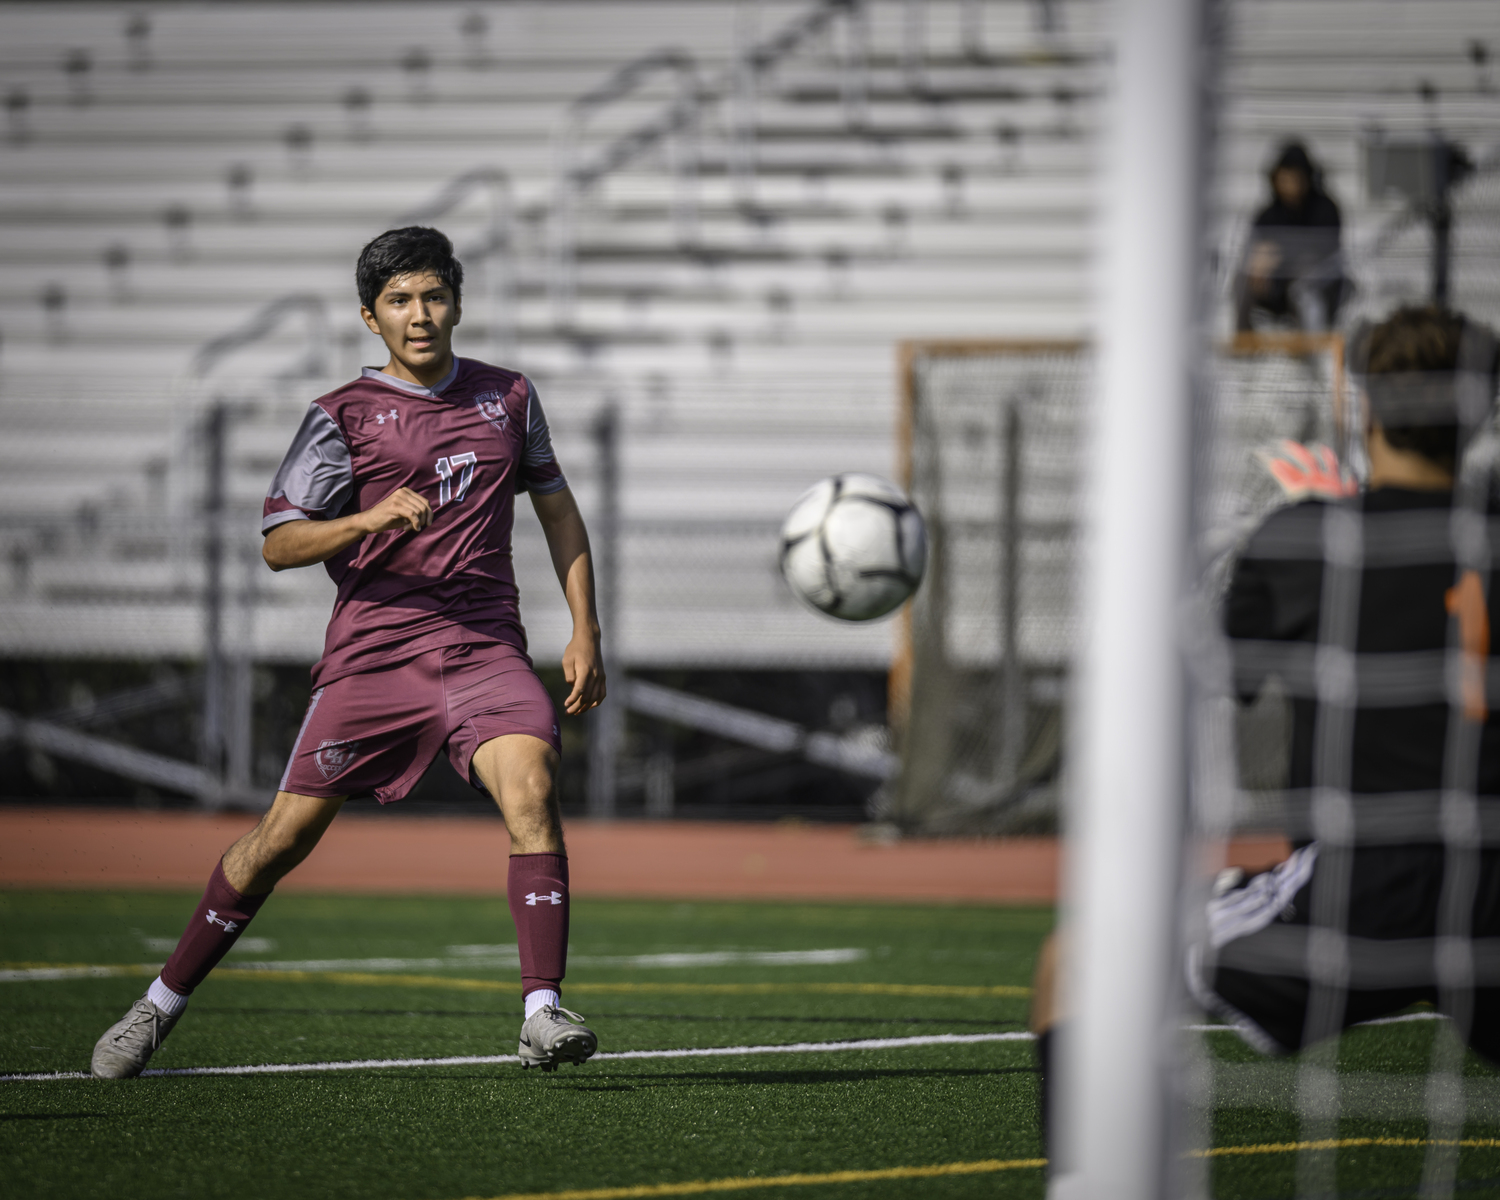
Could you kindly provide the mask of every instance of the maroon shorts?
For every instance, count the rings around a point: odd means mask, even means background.
[[[479,787],[469,768],[474,753],[483,742],[506,734],[528,734],[561,751],[556,710],[524,651],[504,642],[433,649],[401,663],[340,678],[314,692],[281,783],[281,791],[318,797],[372,795],[383,804],[406,797],[441,749],[461,776]]]

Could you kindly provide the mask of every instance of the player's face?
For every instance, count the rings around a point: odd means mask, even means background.
[[[362,308],[361,312],[369,328],[380,336],[390,351],[393,362],[419,377],[446,372],[450,363],[453,330],[460,318],[460,305],[451,288],[430,271],[419,274],[392,277],[377,296],[374,309]]]

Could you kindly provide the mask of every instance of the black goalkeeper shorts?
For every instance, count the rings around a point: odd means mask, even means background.
[[[1195,949],[1189,960],[1189,986],[1203,1008],[1231,1022],[1248,1043],[1265,1053],[1288,1054],[1303,1047],[1313,989],[1305,974],[1309,941],[1317,936],[1308,922],[1318,873],[1318,846],[1306,845],[1274,869],[1252,877],[1209,902],[1207,944]],[[1345,927],[1348,931],[1349,985],[1330,1023],[1339,1029],[1386,1016],[1422,1001],[1446,1007],[1435,983],[1433,937],[1444,869],[1442,846],[1362,848],[1353,856]],[[1488,851],[1483,856],[1472,930],[1477,983],[1500,983],[1486,966],[1500,949],[1499,859]],[[1500,986],[1480,986],[1473,989],[1467,1040],[1472,1049],[1500,1064]]]

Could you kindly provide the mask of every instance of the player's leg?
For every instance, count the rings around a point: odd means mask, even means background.
[[[598,1041],[579,1016],[560,1007],[561,986],[565,972],[570,910],[568,866],[555,785],[558,755],[548,742],[526,734],[505,734],[482,743],[473,755],[471,770],[498,803],[511,837],[507,892],[517,932],[525,1015],[518,1048],[524,1066],[552,1070],[561,1062],[581,1063],[595,1052]]]
[[[1063,952],[1064,934],[1056,929],[1044,942],[1039,952],[1033,975],[1032,995],[1028,1026],[1035,1038],[1034,1048],[1039,1078],[1038,1110],[1041,1136],[1045,1155],[1051,1156],[1051,1143],[1053,1084],[1055,1076],[1055,1031],[1061,1017],[1058,992],[1059,959]]]
[[[317,844],[346,800],[346,796],[318,797],[278,791],[272,806],[252,829],[235,842],[223,856],[221,869],[227,883],[243,895],[254,897],[267,895],[281,879],[304,860]]]
[[[155,999],[163,986],[172,996],[158,998],[159,1007],[178,1013],[188,997],[235,944],[277,883],[311,852],[343,805],[345,796],[315,797],[280,791],[262,819],[227,850],[216,866],[198,906],[151,993]]]
[[[518,1049],[524,1065],[551,1070],[560,1062],[580,1062],[593,1053],[598,1042],[591,1031],[566,1019],[583,1020],[558,1006],[566,963],[570,905],[568,866],[555,785],[560,748],[558,720],[554,706],[523,649],[503,642],[451,648],[443,654],[443,693],[452,724],[446,750],[455,769],[497,801],[512,839],[507,886],[522,968],[525,1017]]]
[[[1207,943],[1189,948],[1187,970],[1189,990],[1204,1010],[1228,1021],[1248,1044],[1265,1054],[1293,1054],[1309,1043],[1307,1023],[1312,990],[1304,964],[1317,869],[1317,845],[1310,843],[1270,870],[1248,877],[1233,869],[1222,872],[1206,911]],[[1436,998],[1431,985],[1371,988],[1355,977],[1341,997],[1338,1027],[1344,1028],[1397,1012],[1413,1003]],[[1348,909],[1365,921],[1351,933],[1373,939],[1411,937],[1411,930],[1389,931],[1380,919],[1368,920],[1382,908],[1383,876],[1368,871],[1357,874]]]
[[[126,1017],[100,1040],[95,1053],[94,1074],[117,1078],[136,1075],[186,1006],[187,998],[238,939],[277,882],[311,852],[349,795],[373,796],[383,802],[404,796],[436,755],[447,734],[438,654],[428,653],[404,662],[339,679],[314,691],[273,805],[254,828],[231,847],[216,866],[199,906],[162,974]]]
[[[1466,1014],[1453,1013],[1449,1015],[1458,1016],[1467,1015],[1468,1021],[1466,1040],[1471,1049],[1486,1059],[1492,1066],[1500,1063],[1500,988],[1475,988],[1467,1006],[1470,1011]]]
[[[550,745],[526,734],[510,734],[488,740],[474,752],[471,769],[499,806],[512,842],[508,866],[508,897],[515,925],[522,971],[523,998],[528,1018],[545,1005],[558,1005],[565,970],[570,911],[568,866],[554,784],[559,757]]]
[[[559,760],[558,752],[547,742],[531,735],[515,733],[492,737],[478,746],[471,759],[471,772],[497,802],[510,835],[512,856],[555,855],[565,860],[566,854],[555,783]]]
[[[309,855],[341,807],[346,797],[313,797],[279,791],[271,807],[254,828],[235,842],[216,865],[197,907],[163,971],[120,1022],[107,1031],[95,1046],[91,1072],[99,1078],[130,1078],[138,1075],[187,1006],[189,996],[232,948],[280,879]]]

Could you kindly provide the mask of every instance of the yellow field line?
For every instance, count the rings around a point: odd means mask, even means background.
[[[1462,1148],[1500,1148],[1500,1139],[1438,1139],[1375,1137],[1363,1137],[1296,1142],[1225,1146],[1190,1152],[1191,1157],[1210,1158],[1296,1152],[1307,1150],[1315,1151],[1367,1147],[1409,1148],[1436,1145],[1456,1146]]]
[[[481,980],[435,976],[355,972],[332,972],[289,970],[259,970],[252,968],[221,967],[214,972],[215,976],[228,976],[238,980],[260,980],[278,982],[317,982],[372,986],[404,986],[438,988],[466,991],[516,991],[516,981]]]
[[[788,994],[882,995],[921,998],[1029,998],[1031,988],[1012,985],[983,986],[869,983],[745,983],[711,984],[659,982],[587,982],[567,984],[568,993],[601,994],[739,995]],[[242,979],[258,979],[287,982],[323,982],[367,986],[402,986],[474,991],[514,991],[516,981],[479,980],[444,976],[361,972],[284,970],[261,970],[251,967],[219,967],[214,974]],[[152,972],[139,964],[112,964],[4,962],[0,969],[92,969],[134,975]]]
[[[685,1182],[535,1193],[513,1193],[492,1197],[487,1200],[633,1200],[637,1198],[691,1195],[749,1189],[849,1183],[895,1179],[906,1179],[990,1173],[1008,1170],[1040,1168],[1046,1166],[1046,1158],[1007,1160],[991,1160],[952,1163],[918,1167],[901,1167],[873,1170],[849,1170],[811,1174],[792,1174],[763,1177],[751,1176]],[[466,1200],[482,1200],[478,1196]]]
[[[1030,987],[1010,985],[980,986],[868,983],[822,983],[788,984],[766,983],[738,984],[634,983],[586,983],[567,984],[569,992],[616,993],[626,992],[676,994],[774,994],[811,993],[853,995],[880,995],[935,998],[955,998],[1030,997]]]
[[[651,982],[589,983],[567,983],[568,994],[635,994],[710,995],[807,994],[875,995],[934,998],[1029,997],[1031,989],[1015,986],[914,985],[871,983],[817,983],[795,984],[761,983],[723,984],[664,983]],[[218,975],[232,975],[237,979],[259,979],[300,982],[325,982],[369,986],[403,986],[476,991],[513,991],[518,985],[513,981],[479,980],[439,976],[374,973],[258,970],[251,968],[219,968]]]
[[[651,1197],[678,1196],[791,1186],[806,1186],[992,1173],[1007,1170],[1045,1168],[1046,1158],[1011,1160],[991,1160],[869,1170],[848,1170],[820,1173],[801,1173],[761,1177],[751,1176],[685,1182],[608,1187],[548,1192],[512,1193],[486,1198],[471,1196],[465,1200],[640,1200]],[[1192,1152],[1192,1157],[1222,1157],[1367,1147],[1410,1148],[1452,1144],[1461,1148],[1500,1148],[1500,1139],[1470,1139],[1454,1140],[1409,1138],[1371,1137],[1219,1147]]]

